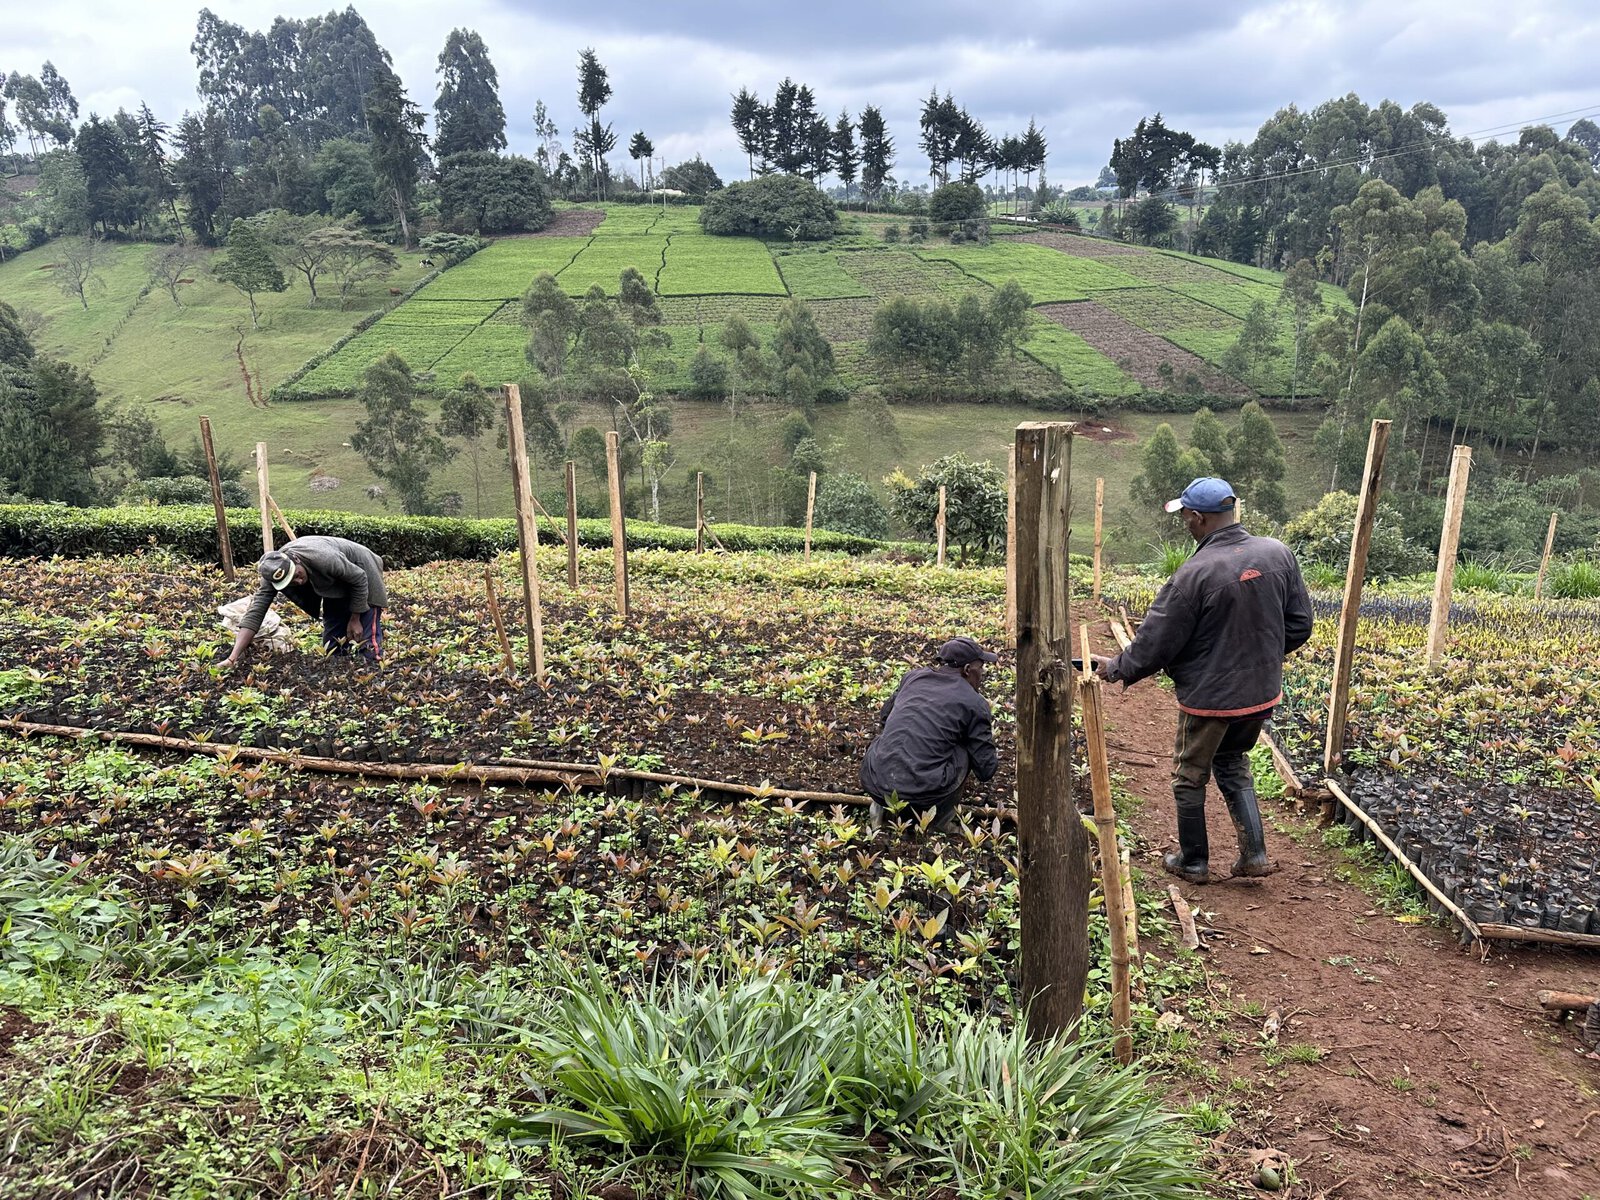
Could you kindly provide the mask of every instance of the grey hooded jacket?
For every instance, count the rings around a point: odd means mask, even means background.
[[[320,617],[324,599],[347,603],[351,615],[364,613],[370,608],[385,608],[387,604],[382,558],[361,544],[338,537],[312,535],[298,538],[279,548],[283,553],[307,569],[306,583],[285,588],[283,594],[313,617]],[[279,594],[270,581],[263,579],[240,623],[243,628],[257,633],[267,612]]]

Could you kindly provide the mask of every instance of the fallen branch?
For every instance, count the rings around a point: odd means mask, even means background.
[[[1176,884],[1171,884],[1168,888],[1169,897],[1180,926],[1182,944],[1188,949],[1197,951],[1201,945],[1192,910],[1181,894]]]
[[[1593,996],[1555,990],[1542,990],[1537,993],[1537,1002],[1544,1009],[1565,1013],[1574,1011],[1585,1012],[1597,1002],[1597,997]]]

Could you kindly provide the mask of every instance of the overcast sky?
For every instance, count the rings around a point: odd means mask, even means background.
[[[669,163],[702,153],[727,179],[743,175],[743,159],[727,122],[731,94],[746,85],[768,97],[785,74],[814,88],[824,113],[879,104],[897,144],[896,177],[921,181],[927,165],[916,149],[918,107],[933,87],[949,91],[995,134],[1018,131],[1034,116],[1047,132],[1051,183],[1070,185],[1092,181],[1109,156],[1111,141],[1153,111],[1212,144],[1249,137],[1265,118],[1291,101],[1306,108],[1353,90],[1366,101],[1433,102],[1445,109],[1456,135],[1500,132],[1539,117],[1561,129],[1578,115],[1600,114],[1595,48],[1600,45],[1598,0],[1071,0],[1009,5],[942,0],[917,3],[823,0],[590,0],[557,4],[528,0],[370,0],[356,5],[392,57],[413,99],[430,112],[436,89],[436,57],[452,25],[480,32],[498,70],[512,151],[531,152],[533,103],[543,97],[565,134],[577,123],[575,65],[581,47],[595,47],[616,91],[604,114],[619,134],[619,158],[632,130],[644,128]],[[197,104],[194,61],[188,50],[200,6],[191,0],[12,0],[0,40],[0,69],[35,73],[47,58],[69,79],[85,116],[147,101],[169,123]],[[212,11],[252,29],[266,29],[275,15],[306,17],[333,5],[220,0]]]

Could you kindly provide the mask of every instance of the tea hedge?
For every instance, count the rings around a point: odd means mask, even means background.
[[[62,556],[71,558],[124,554],[157,547],[197,560],[213,560],[218,550],[211,506],[187,505],[86,509],[47,505],[0,505],[0,557]],[[408,566],[441,559],[486,559],[517,547],[516,525],[512,520],[382,516],[296,509],[285,514],[298,533],[340,536],[363,543],[382,555],[390,566]],[[799,528],[715,525],[716,538],[729,550],[798,553],[804,546],[804,533]],[[692,550],[696,541],[692,529],[630,521],[628,528],[630,549]],[[880,542],[818,529],[811,540],[814,550],[858,555],[890,550],[924,557],[927,546]],[[258,514],[254,509],[235,509],[228,512],[230,537],[236,562],[246,563],[258,558],[262,550]],[[609,520],[579,519],[579,545],[592,548],[610,545],[611,534]],[[541,534],[560,541],[560,533],[541,521]]]

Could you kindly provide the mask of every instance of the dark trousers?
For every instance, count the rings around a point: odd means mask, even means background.
[[[1180,710],[1173,757],[1172,786],[1179,815],[1203,816],[1207,781],[1213,776],[1224,797],[1231,797],[1253,786],[1247,754],[1257,743],[1270,714],[1242,719],[1201,717]]]
[[[382,609],[373,607],[361,615],[362,636],[359,646],[349,641],[347,629],[351,614],[347,601],[323,599],[322,608],[322,641],[329,653],[338,656],[352,656],[358,653],[370,661],[379,661],[382,655]]]

